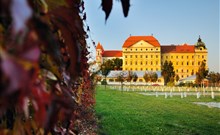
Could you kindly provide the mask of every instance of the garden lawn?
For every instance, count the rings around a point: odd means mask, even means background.
[[[95,108],[98,119],[99,129],[99,134],[114,135],[155,135],[220,135],[220,108],[210,108],[206,106],[196,105],[191,102],[220,102],[220,96],[213,100],[209,97],[202,97],[198,99],[194,96],[189,96],[186,98],[182,99],[178,96],[170,98],[165,99],[164,96],[154,97],[156,96],[146,96],[139,94],[135,92],[123,92],[116,90],[105,89],[101,86],[97,86],[96,91],[96,104]]]

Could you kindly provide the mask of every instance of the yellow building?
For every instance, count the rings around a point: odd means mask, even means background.
[[[123,59],[123,70],[140,71],[161,71],[162,64],[166,61],[171,61],[173,64],[174,70],[176,75],[178,75],[180,79],[188,77],[196,73],[198,70],[203,60],[206,64],[207,69],[208,67],[208,59],[207,57],[208,53],[207,49],[205,45],[202,41],[200,37],[199,36],[198,42],[194,45],[182,44],[184,45],[160,45],[159,41],[154,37],[152,36],[129,36],[125,41],[122,47],[122,51],[117,51],[121,53],[120,54],[119,57]],[[106,56],[101,54],[106,54],[104,53],[108,51],[104,51],[103,47],[102,47],[99,42],[96,49],[98,54],[96,60],[100,62],[101,63]],[[114,53],[116,54],[115,50],[111,53],[112,57],[117,57],[117,55],[113,55]]]

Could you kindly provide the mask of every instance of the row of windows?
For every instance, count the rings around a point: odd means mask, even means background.
[[[136,65],[155,65],[153,64],[157,65],[160,63],[157,61],[147,61],[143,62],[145,61],[139,61],[141,62],[136,61],[134,62],[132,61],[128,62],[130,61],[125,61],[125,65],[130,65],[128,64],[133,65],[133,64]],[[190,66],[190,65],[194,66],[194,62],[176,62],[175,61],[174,66],[183,65],[181,66],[185,65]],[[201,62],[200,61],[196,64],[201,65]]]
[[[143,62],[144,61],[137,62],[136,60],[135,62],[129,61],[131,62],[125,61],[125,65],[129,65],[127,64],[133,65],[131,64],[138,65],[154,65],[152,64],[158,65],[159,63],[158,61],[152,62],[154,61],[149,61],[151,62],[147,61]]]
[[[125,55],[125,58],[132,58],[134,56],[134,58],[159,58],[159,55],[129,55]],[[179,59],[180,58],[184,59],[184,58],[188,59],[191,58],[189,57],[194,58],[194,56],[161,56],[162,60],[164,58],[169,59],[167,58],[173,59],[174,58]],[[198,58],[203,58],[204,60],[205,56],[204,55],[200,56],[199,54],[197,57]]]
[[[153,48],[149,49],[151,48],[142,49],[144,48],[136,49],[138,48],[134,49],[125,49],[125,51],[156,51],[154,50],[158,51],[160,49],[156,48],[157,49]]]
[[[131,58],[134,56],[134,58],[159,58],[159,55],[134,55],[130,55],[130,59]],[[125,58],[128,58],[129,56],[129,55],[125,55]]]
[[[158,71],[160,69],[156,68],[125,68],[125,70],[130,70],[143,71]]]
[[[185,65],[190,66],[194,66],[195,62],[177,62],[179,61],[173,63],[175,67],[176,66],[181,65],[181,66]],[[201,65],[202,62],[198,61],[200,62],[197,62],[197,65]],[[163,61],[162,64],[163,66]]]
[[[193,70],[185,69],[186,70],[183,69],[179,70],[177,68],[175,72],[178,73],[190,73],[194,74],[194,70],[192,69]]]
[[[162,60],[164,58],[168,59],[169,58],[173,59],[174,58],[179,59],[177,58],[182,58],[182,59],[186,58],[187,59],[191,57],[192,58],[194,58],[194,56],[161,56]],[[202,56],[198,55],[197,58],[205,58],[205,56],[203,54]]]

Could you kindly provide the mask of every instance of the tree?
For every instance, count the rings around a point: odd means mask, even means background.
[[[171,61],[167,62],[169,61],[165,61],[163,65],[162,66],[162,75],[164,78],[164,82],[166,86],[168,82],[169,82],[173,83],[175,74],[173,65]]]
[[[149,72],[148,74],[146,71],[143,77],[146,83],[150,81],[151,80]]]
[[[133,77],[133,82],[136,82],[138,78],[137,74],[134,72]]]
[[[126,73],[122,71],[122,73],[121,71],[118,75],[117,73],[117,81],[121,83],[121,89],[123,92],[123,82],[125,81],[126,77]]]
[[[115,59],[112,59],[114,67],[114,70],[122,70],[122,66],[123,62],[122,59],[118,58],[113,58]]]
[[[101,73],[105,78],[105,82],[106,80],[106,78],[110,72],[113,67],[113,64],[111,60],[108,60],[101,65],[101,70],[100,68]],[[104,83],[105,85],[105,90],[106,88],[106,84],[108,83]]]
[[[208,74],[208,70],[206,69],[206,65],[204,61],[203,60],[199,68],[197,73],[196,74],[196,80],[195,81],[197,85],[198,83],[201,87],[201,81],[202,83],[203,79],[205,79]]]
[[[152,72],[154,73],[151,73],[150,79],[151,77],[151,82],[156,82],[158,80],[158,76],[156,72]]]
[[[88,68],[88,52],[85,38],[89,36],[84,29],[84,25],[89,32],[89,27],[83,24],[86,19],[86,14],[84,10],[84,0],[61,0],[57,1],[51,0],[0,0],[0,90],[1,88],[0,97],[1,108],[0,127],[0,134],[83,134],[87,134],[85,129],[93,129],[87,126],[93,118],[92,110],[94,103],[94,88]],[[113,0],[102,0],[102,9],[105,11],[107,20],[112,8]],[[128,15],[130,5],[129,0],[122,0],[122,4],[124,16]]]

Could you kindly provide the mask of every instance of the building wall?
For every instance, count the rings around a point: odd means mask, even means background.
[[[139,41],[139,42],[128,48],[124,48],[122,49],[123,59],[123,70],[130,70],[135,71],[133,70],[144,71],[146,70],[151,71],[160,71],[161,69],[161,58],[160,47],[155,47],[144,41]]]
[[[122,68],[123,70],[140,71],[161,71],[162,64],[167,60],[167,61],[171,61],[173,64],[175,73],[179,76],[180,79],[188,77],[198,72],[198,70],[203,60],[206,64],[206,68],[208,69],[208,53],[207,49],[203,46],[204,47],[199,46],[201,47],[195,45],[195,50],[190,51],[186,52],[178,52],[162,53],[161,48],[161,46],[157,47],[154,46],[145,41],[141,40],[140,41],[136,43],[129,47],[123,47],[122,50],[122,55],[123,63]],[[101,56],[96,59],[101,62],[104,60],[108,59],[117,58],[115,57],[103,57]],[[102,52],[101,49],[97,51],[97,57]],[[202,43],[201,40],[200,43]]]

